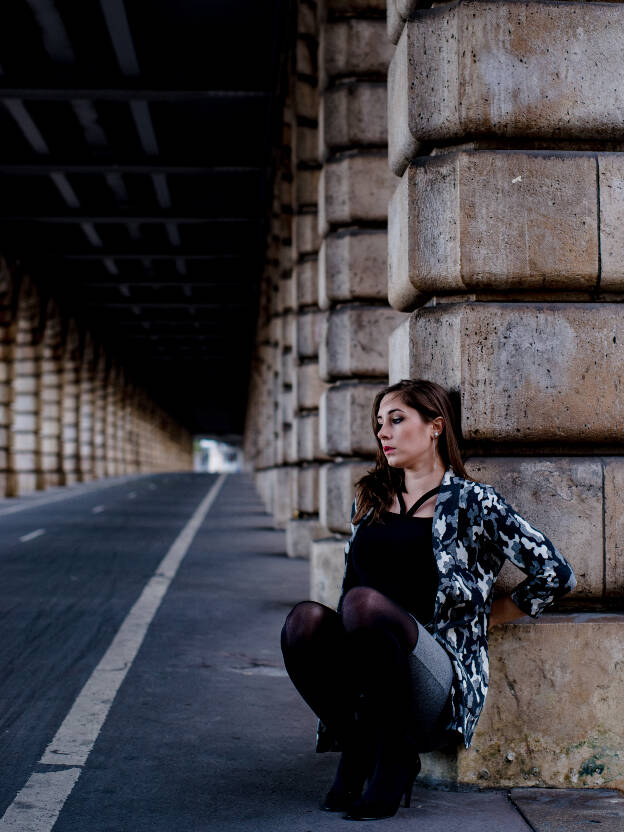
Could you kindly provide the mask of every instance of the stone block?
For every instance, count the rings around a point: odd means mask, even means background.
[[[300,518],[289,521],[286,531],[286,552],[288,557],[295,557],[299,558],[310,559],[312,543],[317,537],[322,537],[326,532],[320,524],[317,518]]]
[[[389,71],[389,155],[392,169],[400,175],[422,142],[451,144],[466,136],[490,136],[570,140],[621,140],[624,133],[624,91],[612,82],[624,72],[624,55],[618,45],[624,34],[624,17],[620,4],[593,3],[553,5],[549,2],[514,2],[510,0],[476,0],[422,11],[404,25]]]
[[[30,393],[15,393],[13,400],[13,409],[19,413],[34,413],[37,409],[38,404],[37,395]]]
[[[318,304],[323,309],[327,309],[333,304],[356,300],[387,300],[387,260],[388,244],[386,231],[379,229],[350,229],[328,235],[323,241],[319,254],[318,269]]]
[[[320,470],[319,487],[319,520],[329,531],[350,535],[350,521],[352,504],[355,493],[355,483],[373,467],[372,460],[362,461],[335,462],[331,464],[323,465]]]
[[[296,325],[297,315],[293,312],[287,312],[282,317],[282,323],[281,344],[284,349],[294,349],[296,344]]]
[[[332,457],[337,456],[375,455],[377,448],[376,438],[373,433],[371,421],[371,408],[375,395],[383,385],[358,382],[345,382],[329,386],[321,398],[319,409],[319,438],[322,452]]]
[[[352,16],[358,14],[382,14],[385,9],[385,0],[319,0],[319,17],[321,21],[326,21],[329,12],[333,16],[348,15]]]
[[[388,370],[388,339],[390,334],[402,320],[402,314],[387,307],[371,306],[349,306],[325,312],[319,352],[319,364],[321,377],[326,380],[363,376],[375,376],[385,380]]]
[[[317,362],[303,364],[297,368],[296,377],[296,407],[302,409],[314,409],[318,408],[320,399],[323,392],[327,385],[321,379],[319,373],[319,366]]]
[[[293,508],[293,481],[296,476],[296,469],[286,466],[274,468],[274,477],[272,494],[273,504],[272,508],[273,520],[274,528],[285,529],[289,520],[292,518]]]
[[[622,291],[624,284],[624,161],[622,153],[609,153],[605,154],[597,154],[599,175],[600,233],[601,272],[600,285],[601,290],[610,291]]]
[[[322,320],[322,313],[314,310],[304,312],[300,312],[297,318],[297,335],[296,350],[299,358],[315,358],[318,354]]]
[[[293,278],[295,286],[295,293],[297,308],[312,306],[316,307],[318,299],[318,262],[316,258],[298,263],[293,273]]]
[[[386,36],[384,20],[350,18],[322,25],[319,42],[319,77],[320,88],[325,89],[335,78],[363,75],[385,78],[392,55],[393,48]]]
[[[0,360],[0,383],[8,382],[9,377],[9,362]]]
[[[310,599],[335,609],[339,599],[344,573],[344,549],[346,539],[335,536],[313,541],[311,549],[310,568]]]
[[[601,459],[588,457],[515,458],[509,457],[475,457],[467,460],[466,466],[469,473],[476,481],[492,484],[510,504],[533,525],[546,534],[569,561],[577,577],[577,588],[566,599],[585,597],[602,598],[604,573],[603,535],[596,532],[603,525],[603,463]],[[507,560],[495,584],[495,595],[508,593],[527,576]],[[616,463],[615,469],[619,474],[624,465]]]
[[[318,514],[319,508],[319,467],[316,465],[305,465],[297,469],[297,497],[296,502],[293,508],[303,514]]]
[[[309,38],[299,37],[296,43],[296,53],[295,57],[296,67],[296,73],[314,77],[317,71],[317,46],[316,41]]]
[[[60,445],[59,438],[56,436],[44,436],[41,440],[41,453],[49,455],[54,455],[58,454]]]
[[[30,452],[34,452],[36,447],[36,437],[34,432],[20,433],[13,433],[13,449],[18,452],[23,451]]]
[[[37,393],[38,380],[34,375],[30,376],[22,375],[16,377],[13,382],[13,388],[16,393],[25,394],[31,394],[33,395]]]
[[[318,231],[318,220],[316,211],[308,213],[295,214],[293,220],[293,256],[296,262],[302,256],[316,253],[320,245],[320,239]]]
[[[605,592],[607,597],[621,599],[624,594],[624,513],[622,505],[622,501],[624,494],[624,460],[620,457],[608,457],[604,459],[605,491],[605,515],[604,519],[605,559]]]
[[[297,4],[297,34],[302,35],[315,36],[317,29],[317,10],[315,5],[309,4],[304,1]]]
[[[12,422],[12,429],[16,432],[33,432],[36,430],[37,422],[37,418],[34,413],[14,412]]]
[[[295,84],[295,97],[294,102],[297,115],[315,121],[318,117],[319,99],[317,86],[309,81],[302,79],[296,79]]]
[[[361,82],[346,83],[329,89],[320,97],[319,138],[318,156],[324,160],[332,152],[358,147],[387,145],[387,90],[385,82]]]
[[[28,472],[35,471],[36,467],[36,461],[34,453],[26,451],[18,451],[13,453],[13,462],[14,470],[18,472]]]
[[[315,208],[317,203],[318,195],[318,191],[319,169],[303,169],[295,171],[294,176],[294,184],[295,210],[299,211],[304,208]]]
[[[293,152],[293,159],[295,164],[301,163],[310,164],[316,163],[319,159],[318,148],[318,128],[305,125],[297,125],[294,135]]]
[[[388,169],[386,154],[371,153],[350,156],[326,163],[323,167],[319,181],[318,227],[321,235],[327,234],[331,227],[362,222],[376,222],[383,223],[387,222],[388,202],[396,184],[396,179]]]
[[[294,384],[295,370],[295,358],[294,353],[289,350],[281,352],[281,383],[288,388]],[[292,421],[287,419],[286,419],[283,421]]]
[[[451,303],[421,308],[410,317],[409,327],[400,329],[392,340],[392,348],[400,352],[399,358],[390,360],[391,383],[398,380],[395,374],[398,366],[406,377],[425,377],[461,394],[462,433],[465,439],[522,442],[621,442],[624,435],[624,400],[620,391],[624,341],[624,313],[619,304],[548,303]]]
[[[388,222],[389,246],[388,293],[391,304],[402,311],[412,308],[425,296],[436,292],[522,289],[587,290],[595,289],[598,277],[598,236],[596,160],[590,156],[536,152],[497,152],[481,151],[453,153],[418,161],[408,167],[390,202]]]
[[[527,617],[513,623],[496,627],[490,633],[490,690],[470,749],[459,748],[450,752],[434,752],[423,756],[422,784],[444,784],[507,789],[514,786],[561,788],[587,788],[608,787],[624,790],[624,762],[621,751],[624,744],[621,689],[624,682],[624,663],[622,659],[622,640],[624,632],[624,614],[584,614],[570,615],[544,615],[535,621]]]

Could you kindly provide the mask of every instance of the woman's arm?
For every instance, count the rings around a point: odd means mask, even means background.
[[[485,530],[492,544],[500,553],[526,574],[527,578],[514,588],[508,600],[524,613],[536,618],[557,598],[574,589],[576,585],[576,578],[569,563],[544,534],[532,526],[522,517],[492,488],[487,488],[482,504]],[[510,613],[513,609],[506,603],[504,609]],[[495,617],[495,623],[502,623]]]

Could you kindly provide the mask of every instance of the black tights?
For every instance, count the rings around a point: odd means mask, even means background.
[[[340,739],[350,725],[361,694],[366,698],[368,712],[378,732],[404,731],[411,714],[411,695],[408,656],[418,641],[418,628],[413,619],[400,607],[378,591],[367,587],[355,587],[345,595],[341,615],[319,603],[307,601],[297,604],[287,617],[282,633],[282,648],[286,668],[293,683],[306,702],[329,729]]]
[[[418,628],[414,620],[399,606],[378,591],[367,587],[355,587],[348,591],[343,600],[341,615],[319,603],[307,601],[297,604],[289,614],[282,631],[282,649],[286,668],[293,683],[306,702],[346,749],[356,747],[358,756],[365,756],[363,741],[372,746],[371,765],[377,770],[382,766],[386,779],[392,780],[396,773],[393,769],[404,766],[410,751],[407,734],[412,712],[412,697],[408,656],[418,641]],[[353,721],[356,711],[361,719]],[[382,781],[377,791],[385,789]]]

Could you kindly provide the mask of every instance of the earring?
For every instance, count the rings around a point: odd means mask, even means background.
[[[439,435],[439,433],[438,432],[434,432],[434,436],[436,439]]]

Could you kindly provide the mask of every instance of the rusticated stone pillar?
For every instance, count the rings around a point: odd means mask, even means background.
[[[494,484],[514,506],[544,530],[572,563],[579,585],[554,612],[492,630],[490,692],[470,750],[424,755],[424,779],[484,786],[624,787],[621,676],[624,665],[621,548],[622,480],[624,325],[621,292],[624,285],[623,111],[624,7],[616,3],[471,0],[419,9],[420,3],[392,0],[388,9],[388,29],[396,46],[389,74],[389,156],[392,169],[400,177],[389,208],[389,298],[396,309],[413,314],[391,336],[390,378],[426,376],[453,390],[461,403],[461,425],[473,477]],[[523,576],[507,564],[494,591],[507,593]]]
[[[79,332],[75,321],[71,319],[66,330],[62,364],[61,411],[62,427],[62,485],[68,485],[77,482],[80,478],[80,450],[78,442],[78,421],[79,417],[81,348]]]
[[[40,395],[41,361],[41,301],[38,293],[28,276],[23,276],[20,281],[15,318],[9,425],[7,496],[16,496],[36,490],[41,480],[41,460],[37,439],[41,404]]]
[[[46,308],[41,347],[41,383],[39,425],[37,437],[42,472],[40,488],[56,487],[63,484],[61,399],[62,389],[63,324],[60,312],[54,301],[49,301]]]
[[[80,450],[80,481],[89,481],[95,477],[94,419],[95,399],[95,346],[90,334],[86,333],[84,337],[80,370],[80,387],[78,425],[78,442]]]
[[[95,478],[105,477],[106,465],[106,418],[107,400],[106,369],[107,359],[104,350],[99,346],[95,348],[94,363],[93,412],[93,450]]]
[[[331,579],[342,574],[344,535],[348,530],[354,482],[369,468],[375,448],[368,417],[374,393],[388,381],[388,336],[403,316],[388,306],[386,273],[387,205],[396,181],[387,164],[386,75],[393,46],[387,41],[383,2],[373,1],[324,0],[320,9],[320,110],[319,153],[323,163],[319,184],[318,232],[321,238],[317,294],[323,312],[319,337],[319,373],[325,388],[319,407],[319,439],[321,452],[332,461],[323,465],[319,482],[320,521],[329,535],[312,547],[311,597],[327,604],[335,601]]]

